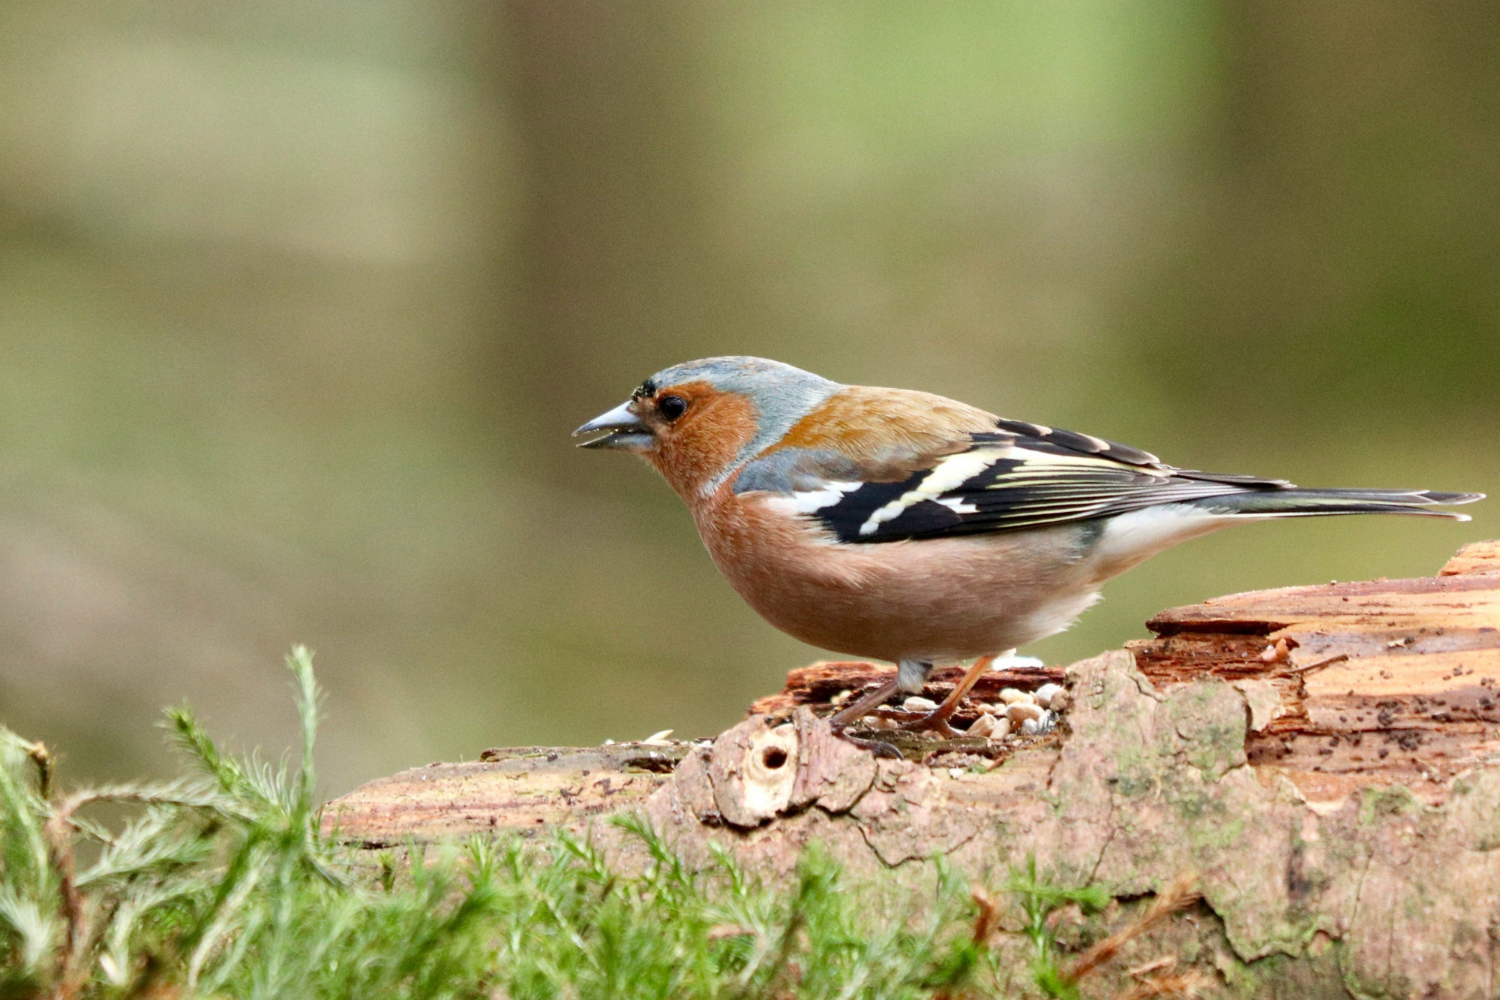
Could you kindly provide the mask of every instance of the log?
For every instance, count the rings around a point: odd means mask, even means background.
[[[995,717],[1051,684],[1065,689],[1055,705],[1015,711],[1034,720],[1026,732],[933,741],[889,730],[902,712],[884,708],[865,735],[893,742],[902,758],[880,759],[833,736],[825,719],[841,701],[890,676],[890,668],[831,661],[792,671],[782,692],[756,702],[748,718],[711,742],[489,751],[485,762],[415,769],[362,787],[329,805],[324,822],[353,844],[375,847],[482,831],[589,830],[622,866],[641,863],[628,840],[597,820],[624,809],[640,810],[689,863],[706,864],[716,844],[768,879],[786,875],[804,846],[817,840],[857,873],[916,886],[939,856],[977,880],[993,884],[1029,857],[1063,884],[1102,883],[1122,904],[1103,923],[1117,926],[1140,901],[1191,873],[1203,902],[1128,945],[1120,967],[1171,956],[1178,965],[1206,970],[1232,995],[1495,996],[1500,955],[1500,614],[1500,544],[1467,545],[1435,577],[1321,585],[1238,594],[1160,613],[1147,624],[1155,636],[1065,667],[996,671],[982,680],[959,717],[963,725]],[[957,680],[958,670],[939,670],[923,694],[937,701]]]

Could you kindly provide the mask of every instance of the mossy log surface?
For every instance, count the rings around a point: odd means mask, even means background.
[[[710,743],[487,751],[488,761],[417,769],[368,784],[330,805],[324,820],[352,842],[374,847],[484,831],[590,829],[627,865],[641,862],[625,837],[596,819],[622,809],[640,809],[690,863],[706,863],[717,844],[768,879],[788,873],[803,846],[818,840],[858,872],[920,884],[937,855],[989,885],[1030,857],[1062,884],[1104,883],[1121,904],[1075,930],[1082,940],[1114,928],[1144,899],[1188,872],[1196,876],[1203,902],[1129,944],[1118,966],[1171,963],[1210,971],[1232,996],[1500,996],[1500,543],[1467,545],[1436,577],[1296,587],[1234,595],[1161,613],[1148,623],[1156,637],[1062,668],[997,672],[983,680],[959,721],[972,720],[1005,689],[1063,683],[1069,703],[1051,732],[996,741],[896,739],[904,758],[880,759],[832,736],[825,720],[831,700],[889,676],[890,667],[828,662],[791,672],[785,691],[757,702],[746,720]],[[940,699],[958,675],[936,672],[926,694]]]

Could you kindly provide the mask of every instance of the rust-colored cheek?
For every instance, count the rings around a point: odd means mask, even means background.
[[[721,472],[754,436],[758,416],[752,403],[741,396],[721,394],[693,399],[688,414],[675,426],[666,431],[657,450],[647,456],[676,492],[690,500],[697,496],[702,486]]]

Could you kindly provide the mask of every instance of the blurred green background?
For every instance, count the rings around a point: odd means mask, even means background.
[[[314,646],[329,698],[321,759],[328,792],[415,763],[474,756],[486,746],[715,733],[817,652],[763,625],[714,573],[679,502],[642,462],[574,450],[567,433],[666,364],[722,352],[773,356],[840,380],[935,390],[1003,413],[1131,442],[1191,467],[1282,476],[1307,484],[1500,490],[1500,6],[1492,3],[777,3],[206,0],[30,3],[0,5],[0,722],[61,747],[75,779],[166,770],[157,710],[188,699],[219,733],[275,752],[295,739],[283,654],[295,641]],[[1500,503],[1489,501],[1469,523],[1355,517],[1254,526],[1186,545],[1117,581],[1078,627],[1031,650],[1057,663],[1120,644],[1156,609],[1251,587],[1433,572],[1462,541],[1500,535]]]

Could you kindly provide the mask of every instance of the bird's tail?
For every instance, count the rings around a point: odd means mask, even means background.
[[[1252,516],[1305,516],[1380,513],[1434,516],[1464,521],[1470,520],[1469,515],[1431,508],[1436,506],[1459,505],[1483,499],[1485,494],[1418,490],[1366,489],[1312,489],[1293,487],[1280,489],[1256,490],[1192,500],[1192,505],[1217,514]]]

